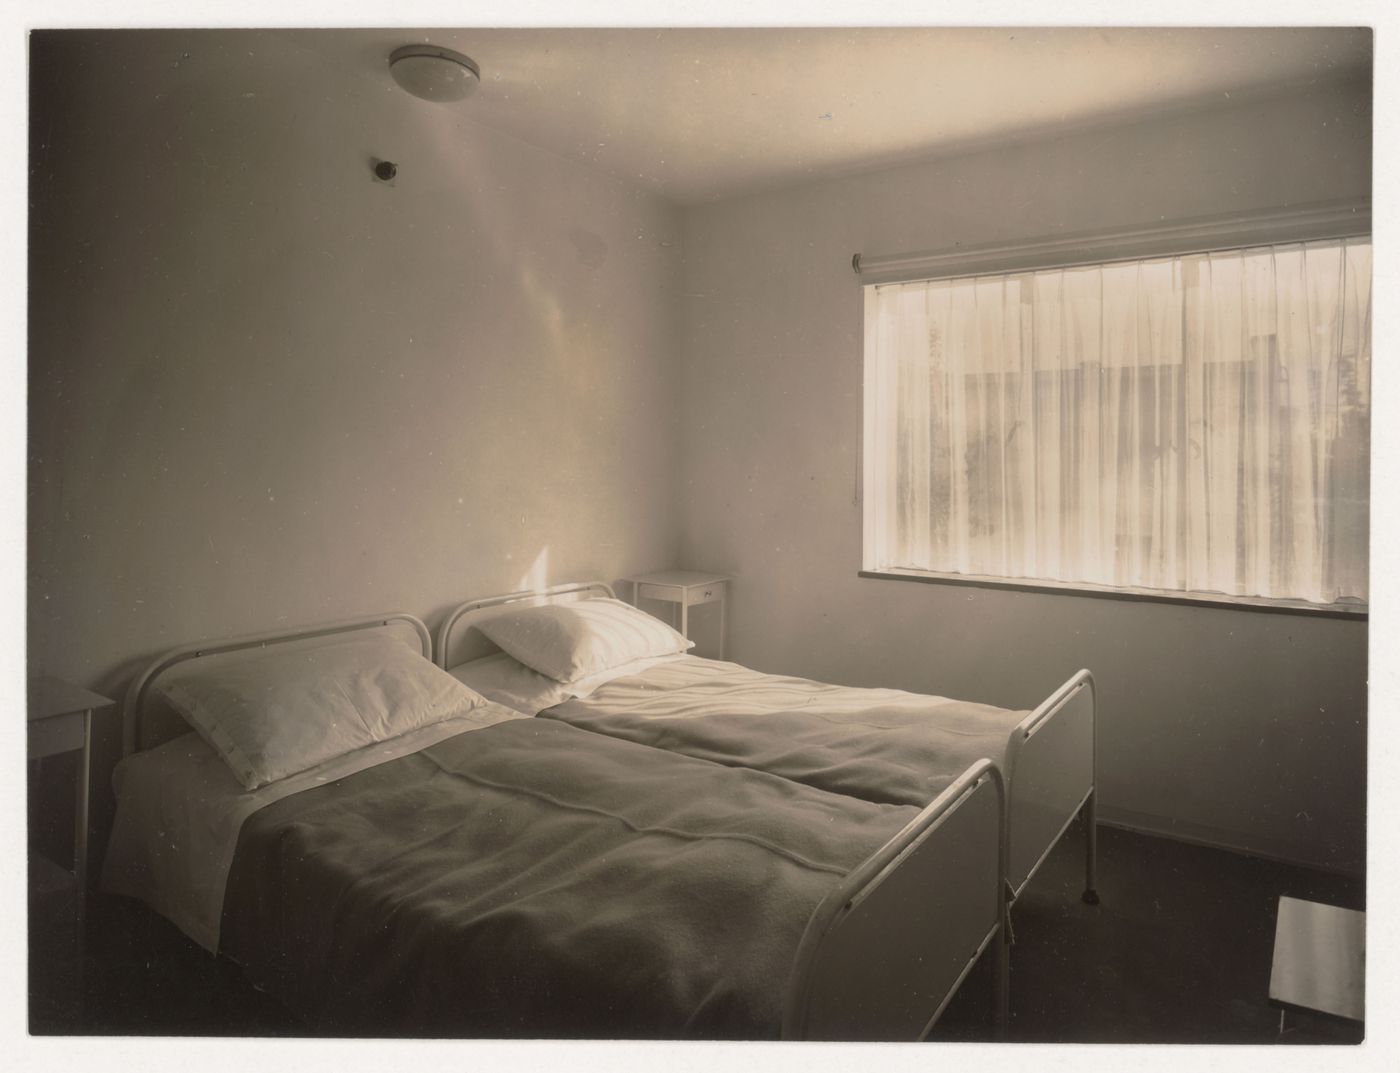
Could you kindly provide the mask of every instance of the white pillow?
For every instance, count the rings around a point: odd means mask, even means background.
[[[488,619],[477,628],[512,657],[541,673],[565,683],[645,657],[678,653],[693,647],[693,643],[655,617],[615,599],[599,598],[572,603],[534,606]]]
[[[449,668],[449,674],[488,700],[531,716],[571,698],[586,698],[603,685],[617,678],[641,673],[658,664],[685,658],[681,653],[642,658],[564,683],[533,670],[506,653],[498,653]]]
[[[192,660],[177,665],[158,679],[154,691],[163,696],[223,758],[245,788],[251,790],[351,751],[463,713],[487,701],[397,639],[381,636],[305,645],[281,645]]]

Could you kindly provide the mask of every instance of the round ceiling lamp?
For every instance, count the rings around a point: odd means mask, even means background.
[[[389,57],[390,71],[397,83],[414,96],[434,102],[449,102],[464,99],[476,89],[480,81],[480,70],[477,64],[467,56],[446,48],[424,44],[399,47]]]

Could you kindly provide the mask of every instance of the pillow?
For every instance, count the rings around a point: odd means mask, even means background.
[[[163,675],[154,688],[217,751],[246,789],[253,789],[351,751],[460,714],[487,702],[394,637],[374,636],[308,645],[279,645],[182,662]]]
[[[603,685],[617,678],[640,673],[658,664],[682,658],[680,653],[642,658],[564,683],[542,674],[524,665],[507,653],[498,653],[461,664],[448,670],[453,677],[488,700],[531,716],[572,698],[586,698]]]
[[[645,657],[679,653],[693,647],[693,643],[655,617],[615,599],[599,598],[572,603],[534,606],[488,619],[476,627],[514,659],[556,680],[565,683]]]

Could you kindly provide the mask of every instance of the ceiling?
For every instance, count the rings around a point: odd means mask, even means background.
[[[1067,130],[1137,114],[1195,107],[1308,85],[1371,76],[1372,32],[1354,28],[963,28],[307,30],[301,44],[334,60],[378,72],[388,92],[399,92],[387,74],[387,54],[398,44],[427,41],[469,54],[481,67],[482,87],[466,101],[422,107],[459,109],[469,119],[574,160],[586,162],[685,205],[765,188],[920,159],[1027,136]]]

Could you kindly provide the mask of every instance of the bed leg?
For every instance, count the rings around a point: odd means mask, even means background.
[[[995,947],[993,971],[994,979],[994,1009],[995,1013],[994,1036],[996,1041],[1003,1042],[1007,1039],[1009,1024],[1009,980],[1011,935],[1008,903],[1003,912],[1003,921],[1000,934],[994,942]]]
[[[1100,899],[1096,887],[1096,807],[1095,800],[1096,790],[1091,790],[1081,812],[1084,825],[1086,857],[1085,856],[1086,884],[1082,897],[1083,902],[1090,905],[1099,905]]]

